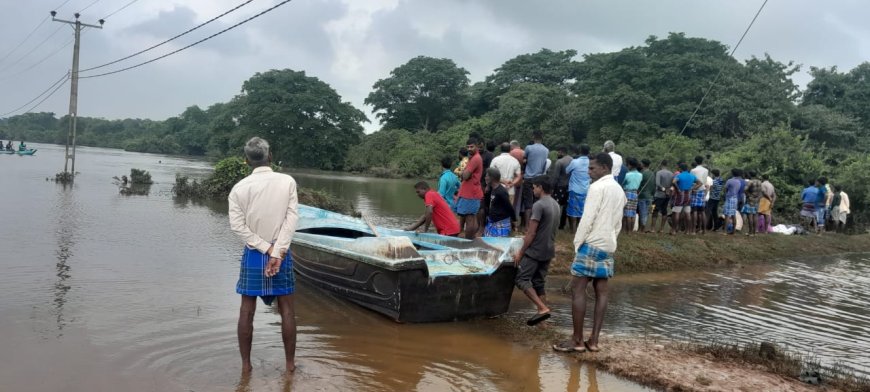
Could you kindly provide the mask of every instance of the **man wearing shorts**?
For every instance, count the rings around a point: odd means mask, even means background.
[[[537,308],[536,314],[526,322],[531,326],[550,318],[550,310],[544,302],[545,295],[545,280],[550,262],[555,255],[555,236],[559,222],[559,204],[551,197],[552,185],[547,177],[539,177],[533,181],[532,185],[534,194],[537,199],[531,210],[529,225],[520,250],[515,254],[514,259],[515,264],[518,268],[516,279],[516,285],[531,301]]]
[[[542,142],[543,137],[542,132],[538,130],[533,132],[533,139],[534,143],[525,147],[524,154],[525,168],[523,174],[523,178],[521,208],[522,219],[521,224],[524,230],[529,223],[532,207],[536,199],[532,190],[532,185],[535,179],[540,176],[546,176],[549,150]]]
[[[576,255],[571,267],[571,275],[573,335],[571,340],[553,344],[553,350],[567,352],[599,351],[599,336],[602,327],[608,299],[608,281],[613,275],[614,260],[613,256],[617,246],[616,241],[622,226],[621,220],[626,202],[624,191],[612,176],[612,159],[607,153],[599,153],[590,163],[589,174],[594,181],[590,186],[583,218],[580,222],[573,243]],[[584,340],[583,328],[586,308],[586,288],[591,281],[596,296],[592,331],[588,340]]]
[[[705,232],[707,223],[706,211],[707,181],[709,174],[708,169],[703,166],[704,157],[699,156],[694,157],[695,167],[690,171],[700,182],[702,186],[693,191],[691,197],[691,230],[698,232],[702,234]]]
[[[579,155],[570,163],[566,169],[567,174],[570,176],[569,183],[567,214],[571,232],[575,232],[579,221],[583,214],[584,207],[590,181],[588,170],[589,166],[589,159],[590,147],[587,145],[581,145],[579,149]]]
[[[477,139],[472,137],[468,139],[466,148],[469,156],[468,163],[460,175],[461,183],[455,208],[457,213],[460,217],[459,221],[460,229],[464,230],[465,238],[471,239],[475,237],[478,229],[477,215],[483,195],[481,187],[481,178],[483,174],[483,164],[481,156],[478,152]]]
[[[754,170],[749,170],[747,173],[747,179],[745,190],[747,201],[741,212],[745,215],[744,222],[749,225],[746,235],[755,236],[757,229],[758,212],[761,198],[762,198],[762,188],[761,181],[755,178],[756,174]]]

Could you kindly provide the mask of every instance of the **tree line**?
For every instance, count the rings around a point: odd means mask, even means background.
[[[792,208],[802,187],[811,179],[823,174],[845,187],[858,211],[870,200],[870,62],[843,73],[836,68],[810,67],[811,82],[802,91],[791,78],[802,66],[775,60],[767,55],[740,61],[730,56],[725,45],[717,41],[671,33],[665,38],[650,36],[643,44],[613,52],[578,55],[577,50],[542,50],[509,59],[483,80],[472,84],[467,71],[450,59],[418,56],[395,68],[389,76],[376,82],[364,103],[373,109],[381,130],[365,135],[361,124],[370,119],[343,99],[327,83],[294,70],[272,70],[251,76],[232,100],[203,109],[193,106],[165,121],[135,119],[113,120],[79,117],[79,144],[121,148],[134,151],[219,157],[238,155],[245,140],[254,135],[265,136],[276,146],[275,159],[285,166],[352,171],[400,177],[435,177],[442,155],[454,156],[472,132],[490,141],[529,140],[533,130],[543,130],[547,146],[583,143],[596,146],[613,139],[621,155],[674,162],[698,155],[711,155],[710,166],[750,168],[770,176],[782,196],[779,208]],[[40,142],[65,143],[68,117],[56,118],[53,113],[30,113],[0,120],[0,137]],[[695,117],[686,123],[719,71],[721,76]]]

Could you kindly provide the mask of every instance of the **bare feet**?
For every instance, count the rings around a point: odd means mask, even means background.
[[[296,370],[296,366],[294,362],[292,361],[288,362],[286,362],[286,370],[288,374],[292,374]]]
[[[249,361],[248,363],[243,363],[242,368],[242,374],[245,375],[250,375],[253,369],[252,365]]]
[[[587,351],[592,352],[598,352],[601,350],[600,349],[597,344],[598,343],[592,343],[589,341],[584,342],[584,344]]]

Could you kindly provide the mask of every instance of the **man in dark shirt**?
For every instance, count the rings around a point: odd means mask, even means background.
[[[568,148],[564,146],[557,147],[557,159],[552,166],[551,174],[553,189],[552,197],[556,200],[561,207],[561,211],[559,225],[559,230],[563,230],[566,226],[567,220],[568,187],[570,176],[566,171],[567,168],[573,160],[572,156],[568,154]]]
[[[646,233],[650,233],[652,230],[647,225],[649,218],[649,210],[653,202],[655,191],[655,181],[651,167],[651,162],[648,158],[641,161],[641,170],[642,179],[638,197],[638,205],[637,209],[639,218],[639,232]]]
[[[532,206],[527,230],[522,247],[514,256],[514,261],[519,270],[516,277],[516,285],[533,303],[537,308],[537,313],[527,321],[527,325],[536,325],[550,317],[550,310],[544,302],[545,294],[545,280],[550,262],[555,255],[555,235],[557,227],[560,208],[558,204],[550,195],[552,191],[552,186],[548,178],[543,177],[533,179],[532,190],[538,201]]]
[[[494,159],[494,152],[496,145],[493,141],[484,144],[484,140],[475,134],[472,134],[473,137],[478,137],[478,148],[483,164],[483,173],[490,168],[492,160]],[[482,203],[477,215],[478,223],[478,231],[477,236],[482,236],[483,234],[486,221],[486,217],[488,205],[484,199],[481,200]],[[484,192],[484,197],[488,191],[488,183],[486,182],[485,175],[481,175],[481,188]]]

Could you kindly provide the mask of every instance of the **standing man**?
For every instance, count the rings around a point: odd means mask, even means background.
[[[523,189],[522,187],[523,177],[520,177],[515,187],[514,207],[517,215],[517,219],[522,223],[522,210],[521,212],[522,204]],[[520,164],[522,173],[525,171],[525,161],[524,152],[517,140],[512,140],[510,143],[510,155],[516,159]]]
[[[569,165],[566,169],[566,172],[569,176],[569,194],[567,212],[568,219],[571,232],[575,232],[579,221],[583,214],[584,207],[590,182],[589,169],[589,162],[590,147],[582,144],[579,148],[579,154]]]
[[[746,235],[755,236],[757,229],[757,218],[759,206],[762,195],[761,182],[755,178],[756,174],[755,170],[749,170],[747,173],[747,179],[745,192],[747,201],[743,208],[742,212],[746,217],[743,223],[749,225],[749,229]]]
[[[551,196],[551,184],[546,177],[537,177],[533,182],[533,191],[538,200],[531,209],[529,225],[521,249],[514,255],[514,261],[518,268],[516,279],[516,285],[531,301],[537,308],[536,314],[527,321],[527,325],[532,326],[550,318],[550,310],[544,302],[545,295],[545,280],[550,262],[555,255],[555,235],[558,224],[559,208],[558,204]]]
[[[706,209],[706,197],[708,189],[706,187],[709,172],[707,168],[703,166],[704,157],[700,156],[694,157],[695,167],[690,171],[700,182],[702,185],[693,192],[691,205],[692,213],[692,230],[704,234],[706,229],[707,222]]]
[[[460,218],[459,219],[460,230],[464,230],[465,238],[471,239],[475,237],[478,227],[477,220],[477,216],[483,196],[483,192],[481,188],[481,179],[483,171],[483,166],[482,159],[477,149],[477,140],[472,137],[468,139],[466,148],[468,152],[469,158],[467,165],[460,175],[461,183],[458,194],[458,198],[455,209]]]
[[[441,161],[441,164],[443,171],[439,179],[439,184],[438,192],[451,209],[454,210],[455,206],[455,197],[460,185],[459,177],[451,171],[452,164],[452,159],[448,156],[444,156]]]
[[[659,171],[655,174],[655,182],[654,205],[655,210],[653,214],[652,228],[655,229],[657,217],[661,216],[662,220],[657,232],[662,233],[668,214],[668,209],[670,202],[670,195],[674,174],[668,169],[668,160],[662,160]]]
[[[817,181],[811,181],[806,188],[803,189],[801,196],[802,207],[800,213],[801,221],[807,231],[808,232],[816,226],[816,220],[817,216],[816,211],[816,204],[818,196],[818,185]]]
[[[772,225],[772,211],[776,198],[776,194],[774,186],[769,180],[769,175],[765,174],[762,177],[763,181],[761,185],[762,195],[759,205],[759,215],[764,216],[764,233],[769,233]]]
[[[701,182],[688,170],[688,166],[684,161],[679,164],[680,173],[674,177],[673,182],[676,188],[673,204],[674,220],[674,224],[670,234],[675,234],[680,226],[686,227],[686,234],[694,234],[694,220],[691,215],[691,194],[702,186]]]
[[[652,232],[647,226],[649,218],[649,211],[654,199],[655,187],[652,170],[650,169],[651,162],[648,158],[641,161],[641,171],[642,179],[639,191],[638,202],[639,232],[648,233]]]
[[[549,150],[542,144],[543,136],[540,130],[533,131],[533,138],[534,144],[527,145],[524,151],[525,169],[523,178],[521,211],[523,215],[523,219],[521,225],[524,229],[528,226],[530,217],[532,212],[532,207],[536,199],[532,190],[532,181],[538,177],[546,175]]]
[[[736,218],[740,193],[740,189],[742,188],[743,181],[741,177],[741,170],[734,167],[731,171],[732,175],[726,183],[725,186],[725,202],[723,212],[726,218],[725,227],[725,234],[729,234],[733,235],[736,228]]]
[[[847,221],[848,214],[850,213],[850,200],[848,195],[843,191],[841,186],[838,185],[834,187],[835,196],[834,199],[834,206],[832,210],[835,227],[836,232],[840,233],[844,232]]]
[[[642,176],[638,171],[639,162],[634,157],[629,157],[627,160],[629,170],[622,184],[624,189],[625,197],[627,201],[624,210],[624,214],[623,231],[627,234],[634,230],[634,223],[637,215],[638,195],[638,191],[642,180]]]
[[[598,345],[599,335],[602,327],[608,299],[608,279],[613,276],[614,268],[613,255],[617,247],[617,238],[621,229],[621,218],[626,200],[622,189],[612,176],[612,159],[607,153],[600,153],[590,163],[589,172],[593,182],[590,186],[585,210],[574,238],[573,245],[577,252],[571,268],[573,338],[568,342],[553,344],[554,351],[568,352],[601,351]],[[594,289],[596,300],[594,312],[592,332],[588,340],[584,341],[583,329],[586,309],[586,287],[591,280]]]
[[[611,156],[613,168],[611,173],[615,179],[619,176],[621,171],[623,167],[623,157],[615,152],[615,145],[613,141],[607,140],[603,146],[603,151]]]
[[[481,156],[483,165],[483,174],[481,177],[481,188],[484,195],[481,200],[481,207],[478,212],[477,216],[478,222],[478,231],[477,236],[482,236],[484,227],[486,222],[486,212],[488,205],[484,199],[488,191],[488,185],[485,178],[486,171],[490,166],[494,156],[495,143],[491,141],[485,144],[483,138],[473,133],[473,137],[477,138],[478,142],[478,150]]]
[[[557,159],[554,165],[552,175],[553,193],[552,197],[557,201],[561,208],[559,224],[559,230],[564,230],[567,219],[568,187],[570,177],[567,173],[566,169],[573,160],[572,156],[568,154],[568,148],[564,146],[557,147]]]
[[[816,182],[817,192],[817,198],[815,206],[817,216],[816,219],[816,225],[817,233],[820,234],[825,231],[825,228],[827,216],[827,177],[819,177]]]
[[[452,236],[457,236],[460,231],[459,225],[452,211],[449,206],[439,193],[431,190],[427,182],[421,181],[414,185],[415,192],[424,202],[426,210],[419,220],[404,230],[409,231],[414,231],[423,225],[423,232],[428,232],[430,224],[434,223],[437,233],[441,235]]]
[[[713,178],[711,187],[710,188],[710,198],[707,205],[707,218],[709,223],[707,227],[712,229],[714,231],[718,230],[717,221],[718,223],[718,212],[724,186],[724,182],[721,177],[719,169],[714,169],[710,171]]]
[[[272,159],[269,144],[258,136],[247,141],[244,150],[247,164],[253,168],[252,173],[237,183],[228,195],[230,227],[245,243],[236,291],[242,296],[237,332],[243,372],[250,373],[252,369],[251,352],[253,333],[253,322],[258,295],[269,306],[276,297],[282,322],[281,327],[287,372],[293,372],[295,367],[296,328],[293,301],[295,282],[292,257],[288,249],[298,221],[298,203],[296,182],[291,176],[273,172],[270,165]]]
[[[501,183],[505,188],[508,194],[511,204],[514,205],[515,197],[515,189],[520,182],[522,177],[521,164],[510,152],[511,147],[509,143],[502,143],[500,147],[501,154],[495,157],[492,161],[490,167],[498,170],[500,174]]]

